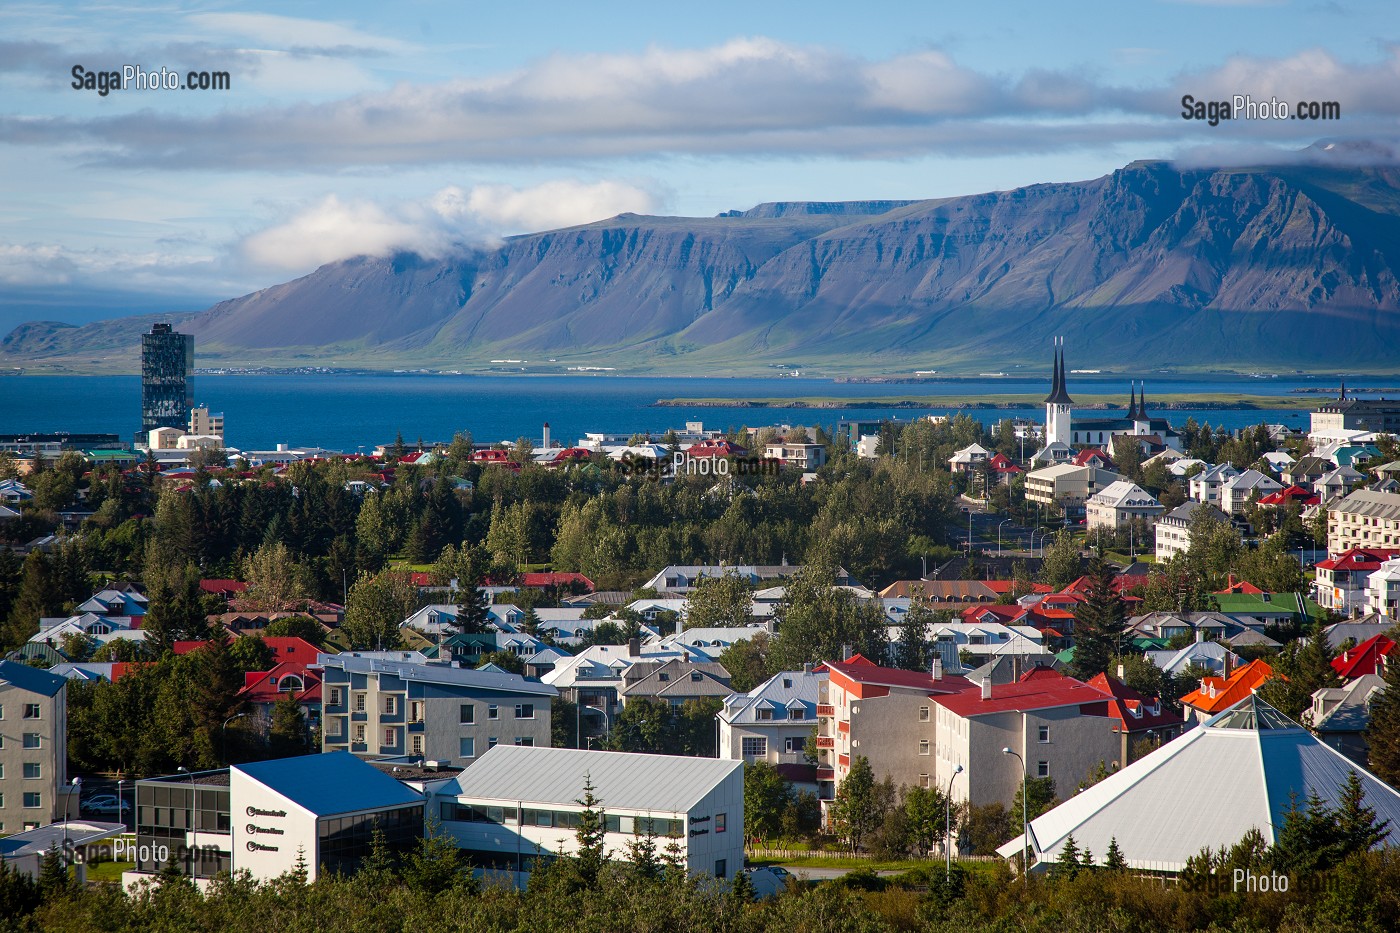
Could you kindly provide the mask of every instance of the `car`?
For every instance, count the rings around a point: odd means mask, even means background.
[[[89,812],[103,814],[113,814],[120,813],[124,815],[132,808],[128,800],[119,800],[115,795],[99,795],[90,798],[82,803],[81,808]]]

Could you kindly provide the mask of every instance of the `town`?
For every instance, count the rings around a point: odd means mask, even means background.
[[[889,888],[945,911],[967,910],[978,885],[1061,884],[1108,874],[1178,892],[1228,893],[1219,878],[1264,876],[1272,902],[1374,854],[1400,822],[1400,666],[1389,664],[1400,636],[1400,402],[1347,396],[1320,403],[1306,435],[1269,423],[1231,433],[1154,414],[1146,386],[1128,384],[1125,413],[1076,417],[1063,343],[1053,346],[1044,422],[1005,420],[989,429],[966,415],[717,432],[695,422],[651,437],[590,433],[569,447],[549,434],[498,443],[377,441],[373,453],[229,447],[223,416],[192,403],[193,338],[159,324],[143,337],[141,429],[132,445],[115,435],[50,434],[0,437],[0,648],[0,847],[11,897],[107,878],[134,892],[182,880],[208,892],[233,875],[264,883],[350,876],[400,860],[443,885],[533,892],[548,884],[596,885],[610,865],[769,900],[828,859],[844,894]],[[861,865],[903,864],[899,883]]]

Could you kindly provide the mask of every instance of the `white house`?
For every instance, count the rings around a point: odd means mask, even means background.
[[[1239,471],[1229,464],[1225,463],[1217,465],[1207,465],[1205,469],[1190,478],[1189,483],[1190,498],[1197,501],[1221,507],[1222,497],[1222,489],[1225,483],[1239,475]]]
[[[655,835],[658,852],[674,841],[689,872],[728,880],[744,866],[744,822],[743,762],[734,760],[536,747],[496,746],[471,767],[437,789],[431,799],[432,812],[444,832],[460,847],[468,862],[484,874],[497,874],[523,885],[536,864],[578,851],[577,831],[586,781],[590,783],[605,825],[604,846],[610,857],[623,859],[638,834]]]
[[[1256,470],[1249,469],[1228,480],[1221,486],[1220,493],[1221,498],[1220,506],[1224,512],[1235,514],[1241,512],[1251,499],[1265,496],[1283,489],[1284,485]]]
[[[1392,619],[1400,619],[1400,557],[1385,561],[1379,569],[1371,573],[1367,583],[1366,596],[1366,605],[1369,612],[1379,613]]]
[[[1127,480],[1120,480],[1110,484],[1089,498],[1085,503],[1086,525],[1089,529],[1100,528],[1115,530],[1127,526],[1135,519],[1142,518],[1150,523],[1163,513],[1163,506],[1147,491]]]
[[[803,749],[807,739],[817,726],[817,709],[822,685],[828,678],[827,673],[804,670],[781,672],[746,694],[733,694],[725,699],[723,708],[718,714],[720,737],[720,757],[748,762],[765,761],[773,765],[803,763]]]
[[[1214,505],[1206,502],[1193,500],[1185,503],[1160,517],[1154,527],[1155,539],[1155,557],[1158,562],[1163,562],[1178,554],[1188,551],[1191,543],[1191,527],[1199,510],[1204,509],[1216,519],[1222,522],[1228,521],[1228,517]]]

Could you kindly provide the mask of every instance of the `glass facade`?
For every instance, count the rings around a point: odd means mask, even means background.
[[[317,823],[319,862],[330,873],[352,874],[370,852],[375,829],[383,832],[389,852],[405,853],[414,849],[423,837],[424,821],[424,808],[420,805],[374,813],[322,819]]]
[[[194,336],[175,333],[170,324],[154,324],[150,333],[142,334],[142,434],[160,427],[186,428],[193,403],[192,381],[191,376],[194,366]]]
[[[135,871],[158,872],[172,862],[185,875],[197,878],[212,878],[221,871],[231,871],[230,788],[226,785],[196,784],[159,781],[137,783],[136,841],[137,847]],[[190,836],[193,831],[199,834],[199,845],[193,845]],[[211,841],[210,836],[222,837]]]

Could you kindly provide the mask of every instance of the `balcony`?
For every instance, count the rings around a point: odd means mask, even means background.
[[[833,705],[819,704],[817,707],[817,713],[818,717],[835,717],[835,709]]]
[[[850,756],[843,753],[838,755],[838,764],[843,767],[849,767],[850,763]]]
[[[848,721],[844,720],[839,720],[837,723],[838,732],[844,734],[848,734],[850,730],[850,725]]]
[[[816,747],[820,749],[825,748],[835,748],[835,741],[834,737],[828,736],[818,736],[816,739]]]
[[[834,768],[830,766],[818,766],[816,769],[816,781],[834,781],[835,777]]]

